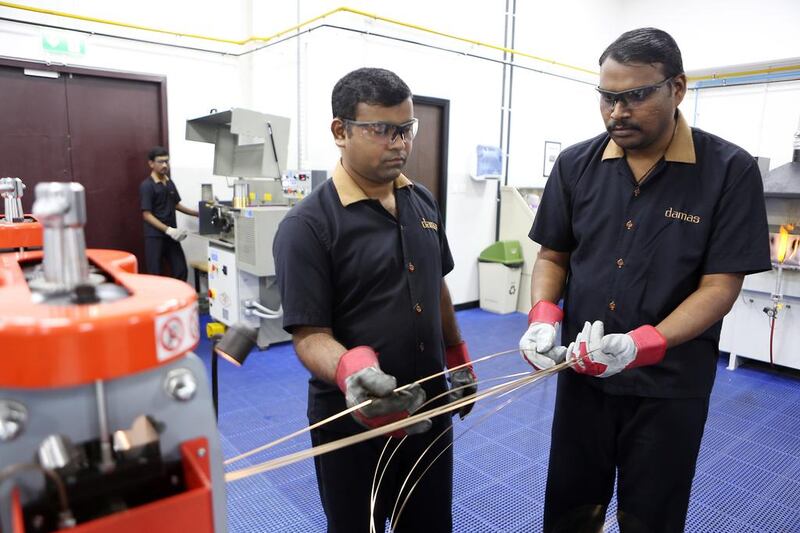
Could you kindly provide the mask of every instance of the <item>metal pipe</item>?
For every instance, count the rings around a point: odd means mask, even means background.
[[[100,470],[106,472],[114,468],[114,460],[113,460],[111,439],[109,431],[105,400],[104,385],[102,380],[95,380],[95,388],[99,429],[100,450],[101,454]]]
[[[4,200],[4,220],[7,222],[20,222],[24,221],[24,215],[21,200],[25,187],[20,178],[5,177],[0,180],[0,192]]]
[[[43,260],[45,280],[53,290],[68,291],[79,285],[88,281],[89,271],[83,227],[86,221],[85,191],[83,186],[77,183],[45,182],[36,186],[36,200],[33,207],[34,214],[43,226]]]
[[[329,11],[271,35],[267,36],[252,35],[242,39],[231,39],[195,34],[185,33],[164,29],[82,15],[6,2],[0,2],[0,7],[5,7],[43,14],[53,15],[66,18],[164,34],[172,36],[185,37],[227,44],[244,45],[257,41],[268,42],[281,36],[298,30],[337,13],[348,13],[402,27],[412,29],[476,46],[487,48],[498,51],[511,53],[553,65],[586,73],[596,75],[595,71],[560,62],[550,59],[469,38],[458,36],[416,24],[409,23],[367,12],[343,6]]]

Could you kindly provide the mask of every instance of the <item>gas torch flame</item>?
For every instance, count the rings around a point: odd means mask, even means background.
[[[794,231],[794,227],[791,223],[786,225],[781,225],[780,230],[777,257],[779,263],[782,265],[787,258],[786,255],[789,244],[789,232]],[[797,251],[796,242],[794,247],[788,258],[789,260]]]

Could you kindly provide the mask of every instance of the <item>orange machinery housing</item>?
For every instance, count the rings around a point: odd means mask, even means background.
[[[43,244],[42,225],[32,216],[26,215],[23,222],[7,222],[4,216],[0,216],[0,251],[5,250],[17,250],[24,249],[41,248]]]
[[[88,273],[73,283],[54,283],[47,250],[0,254],[0,340],[4,349],[0,377],[0,532],[43,532],[67,529],[77,532],[189,531],[198,532],[226,531],[225,500],[221,453],[208,382],[202,362],[191,351],[199,340],[196,294],[187,284],[173,279],[136,274],[136,257],[125,252],[106,250],[81,250],[75,261]]]

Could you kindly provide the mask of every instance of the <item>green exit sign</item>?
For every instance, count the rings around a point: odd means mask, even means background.
[[[42,35],[42,47],[45,52],[55,54],[78,56],[84,55],[86,51],[85,43],[82,38],[77,36],[53,33]]]

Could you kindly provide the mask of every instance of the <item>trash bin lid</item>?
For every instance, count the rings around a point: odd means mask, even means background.
[[[499,241],[494,243],[482,251],[478,259],[481,262],[486,262],[501,263],[507,266],[519,266],[523,264],[524,260],[520,243],[516,240],[510,240],[506,241]]]

